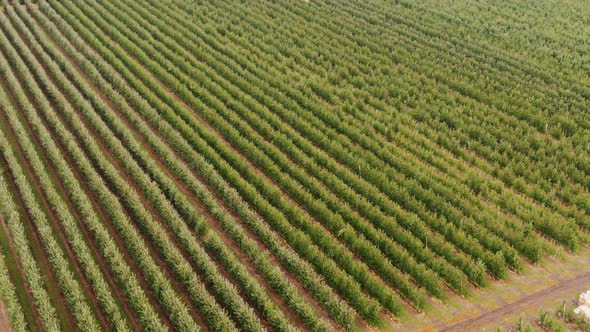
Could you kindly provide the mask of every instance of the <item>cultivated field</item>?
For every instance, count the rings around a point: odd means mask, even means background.
[[[0,329],[47,331],[165,331],[324,331],[392,328],[442,302],[471,292],[554,256],[561,256],[587,245],[590,237],[590,8],[584,0],[473,1],[377,0],[128,0],[42,1],[31,3],[3,0],[0,12],[0,314]]]

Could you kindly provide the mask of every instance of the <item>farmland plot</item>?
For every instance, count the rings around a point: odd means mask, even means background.
[[[467,294],[557,253],[577,251],[590,240],[590,94],[587,60],[590,37],[585,7],[573,0],[569,7],[554,1],[494,2],[360,1],[317,0],[187,1],[45,1],[21,3],[3,0],[0,17],[0,295],[6,316],[13,330],[329,331],[383,328],[405,316],[427,311],[431,304]]]

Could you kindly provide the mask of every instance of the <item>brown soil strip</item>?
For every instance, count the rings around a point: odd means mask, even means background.
[[[43,204],[48,212],[48,219],[52,225],[55,233],[61,242],[64,250],[68,259],[78,276],[87,298],[91,303],[102,327],[106,328],[109,324],[103,313],[100,309],[101,308],[88,281],[85,276],[74,252],[66,238],[65,233],[57,215],[50,206],[44,194],[40,194]],[[54,180],[58,188],[62,193],[64,198],[67,198],[66,202],[72,212],[75,211],[59,175],[52,165],[43,149],[39,149],[41,157]],[[36,135],[28,135],[33,138],[35,146],[41,147],[41,143]],[[43,190],[36,179],[35,186],[37,190]],[[26,126],[30,133],[34,133],[27,122]],[[33,106],[37,109],[37,104]]]
[[[81,119],[95,139],[101,148],[101,150],[108,154],[113,165],[137,193],[142,202],[156,222],[160,224],[169,238],[174,240],[175,237],[164,219],[150,201],[143,193],[131,176],[127,173],[123,165],[108,148],[105,143],[93,127],[92,128],[85,118]],[[185,301],[193,317],[205,324],[200,318],[200,314],[194,306],[193,302],[183,288],[182,284],[177,279],[174,273],[168,269],[164,258],[145,234],[139,232],[148,247],[152,253],[152,256],[160,266],[164,268],[164,272],[175,288],[177,292]],[[100,96],[103,101],[114,111],[115,111],[120,119],[128,128],[132,128],[127,119],[122,116],[114,105],[78,66],[75,61],[66,55],[69,60],[91,86]],[[185,259],[190,262],[189,256],[182,247],[178,246],[177,247]],[[144,139],[138,134],[134,132],[134,136],[145,146]],[[127,207],[124,207],[131,220],[135,220]]]
[[[52,298],[53,305],[58,304],[62,311],[57,308],[58,318],[61,311],[63,317],[61,324],[70,329],[76,329],[76,322],[71,312],[68,308],[67,302],[60,287],[56,277],[50,265],[48,257],[38,233],[36,226],[33,221],[20,196],[16,194],[15,197],[23,212],[22,214],[27,222],[24,224],[27,235],[31,241],[31,245],[36,244],[38,250],[32,250],[33,254],[42,274],[47,277],[45,280],[46,284],[52,288],[47,290],[56,297]],[[41,199],[42,205],[46,203],[42,194],[43,192],[21,147],[17,142],[16,136],[13,128],[7,125],[8,128],[7,137],[11,144],[15,149],[16,155],[23,170],[32,186],[31,190],[36,191],[36,196]],[[12,91],[9,89],[6,81],[2,78],[2,83],[12,105],[18,105]],[[7,124],[9,123],[8,119],[4,113],[0,111],[2,120]],[[47,206],[41,206],[46,212],[50,210]],[[18,193],[18,190],[13,192]]]
[[[182,106],[195,118],[200,122],[212,133],[225,144],[255,171],[259,175],[269,182],[277,186],[286,197],[292,202],[291,197],[286,194],[282,188],[278,187],[274,181],[261,171],[258,167],[251,163],[249,159],[229,142],[201,115],[189,106],[182,98],[177,95],[163,82],[150,71],[140,62],[132,56],[129,57],[143,68],[150,76],[156,82]],[[296,277],[287,271],[283,271],[285,275],[293,285],[295,285],[301,295],[306,299],[307,303],[313,306],[316,312],[329,321],[335,324],[329,315],[305,289]],[[229,207],[217,193],[212,190],[209,185],[206,185],[210,192],[224,209],[229,212],[234,219],[240,223],[250,238],[254,239],[260,247],[266,249],[264,246],[241,220],[239,216]],[[276,266],[281,265],[273,254],[265,250]],[[191,168],[189,167],[194,176],[201,182],[206,184],[202,177]],[[222,228],[216,223],[213,225],[216,230],[223,232]],[[290,245],[280,236],[281,241],[287,248]],[[240,252],[239,256],[244,257]],[[307,212],[304,213],[309,216]]]
[[[6,237],[11,255],[15,263],[19,281],[22,281],[29,308],[36,326],[30,328],[34,330],[37,329],[41,331],[42,329],[42,323],[31,291],[29,287],[18,256],[17,251],[9,230],[3,217],[0,214],[0,223],[3,231]],[[13,182],[9,174],[5,174],[7,182],[10,192],[14,193],[18,193],[16,186]],[[3,158],[0,158],[0,168],[8,170]]]
[[[80,119],[89,132],[95,137],[95,141],[99,146],[104,155],[119,172],[120,175],[124,177],[126,182],[131,183],[138,194],[142,192],[134,186],[131,178],[124,172],[124,168],[119,164],[118,160],[99,137],[94,130],[94,129],[83,116],[79,116]],[[140,230],[139,233],[152,255],[157,264],[161,267],[164,274],[169,278],[172,274],[167,268],[164,261],[152,244]],[[106,179],[103,171],[98,167],[97,172],[105,179],[105,183],[112,193],[118,193]],[[173,327],[162,307],[159,313],[165,324],[169,324],[169,327]],[[136,220],[126,205],[122,202],[123,209],[131,221]],[[76,135],[75,139],[78,145],[89,157],[90,155],[84,145],[80,141]],[[69,122],[60,115],[62,122],[70,132],[74,132],[71,128]],[[160,305],[158,300],[154,295],[152,304],[156,307]],[[144,291],[150,290],[149,283],[145,280]],[[149,201],[143,197],[142,201],[145,206]],[[111,223],[108,224],[113,226],[113,234],[117,234],[117,231]],[[64,94],[64,97],[73,105],[69,99],[70,97]],[[111,220],[107,213],[107,217],[103,221]],[[126,252],[123,242],[120,243],[123,244],[122,252]],[[141,270],[138,270],[136,273],[141,274]],[[90,156],[88,160],[92,160]],[[134,260],[131,256],[130,260]]]
[[[285,198],[293,205],[295,206],[315,224],[323,228],[322,223],[318,221],[315,217],[308,212],[305,207],[301,205],[298,201],[294,200],[289,193],[288,193],[272,179],[265,174],[256,166],[249,161],[246,156],[228,142],[214,129],[198,114],[187,105],[167,87],[160,82],[166,89],[190,111],[192,112],[193,116],[198,117],[202,123],[205,123],[209,129],[221,139],[253,169],[257,175],[261,176],[264,180],[280,190]],[[321,188],[330,196],[334,197],[334,193],[324,185],[320,184]],[[412,304],[404,298],[402,296],[402,299],[406,304],[407,309],[414,310]],[[286,156],[291,164],[297,165],[297,163],[292,160],[290,156]],[[344,167],[348,170],[349,168],[337,160],[334,161],[342,167]],[[326,233],[335,241],[338,240],[329,232]],[[358,255],[351,251],[354,257],[362,261]],[[261,136],[267,143],[271,144],[273,143],[266,138]],[[376,275],[383,283],[389,285],[388,283],[384,282],[378,274]],[[409,275],[411,282],[415,285],[414,279]],[[356,213],[362,216],[357,210],[351,207]],[[326,105],[331,106],[328,102],[322,100]],[[261,103],[257,100],[253,100],[258,104]],[[321,150],[322,149],[311,143],[315,147]],[[401,271],[408,275],[402,269]],[[307,170],[304,171],[309,174]],[[348,248],[344,243],[343,245]]]
[[[148,283],[143,276],[142,272],[135,263],[134,260],[125,249],[126,248],[122,240],[118,235],[118,232],[110,222],[110,218],[98,199],[86,184],[84,179],[73,160],[68,153],[64,153],[64,157],[68,162],[72,170],[75,174],[79,182],[83,187],[94,206],[96,211],[111,235],[117,244],[126,261],[138,279],[143,290],[150,299],[152,304],[158,313],[161,319],[166,320],[168,319],[158,301],[152,293]],[[128,316],[137,323],[133,324],[139,329],[141,329],[138,324],[137,318],[131,314],[131,310],[125,296],[118,287],[113,287],[117,284],[113,277],[109,282],[121,300],[121,302],[127,309]],[[87,242],[92,244],[93,250],[95,253],[95,257],[99,258],[103,257],[99,253],[98,249],[90,238],[87,238]],[[102,151],[106,153],[107,158],[114,158],[110,152],[101,146]],[[69,128],[68,122],[64,120],[62,116],[59,117],[66,128]],[[67,152],[59,140],[56,142],[62,151]],[[100,259],[104,268],[109,265],[102,259]],[[58,88],[59,86],[53,77],[49,77]],[[81,227],[85,232],[85,234],[90,234],[86,227]],[[84,150],[84,146],[77,140],[78,145]],[[42,116],[42,120],[47,127],[47,121]],[[83,121],[86,119],[80,118],[87,126],[89,125]],[[68,96],[64,95],[69,102]],[[169,328],[171,326],[168,320]]]
[[[10,325],[9,318],[4,305],[0,300],[0,331],[4,331],[8,332],[12,331],[12,329]]]
[[[590,248],[584,246],[577,254],[565,254],[544,258],[543,262],[534,265],[530,264],[525,265],[522,273],[509,273],[507,279],[502,281],[494,280],[486,288],[474,289],[465,296],[453,295],[443,303],[434,303],[422,314],[403,317],[397,322],[388,322],[389,328],[401,331],[436,331],[462,324],[501,308],[548,289],[554,289],[550,296],[544,296],[542,300],[523,303],[516,309],[509,312],[504,312],[497,320],[471,327],[466,327],[466,331],[483,331],[494,330],[502,323],[515,321],[524,314],[538,315],[541,310],[555,310],[562,302],[564,298],[569,299],[575,297],[577,293],[590,288],[590,283],[588,279],[572,288],[553,288],[577,279],[590,273]]]
[[[178,102],[207,128],[211,132],[215,135],[254,170],[259,175],[268,181],[276,185],[270,178],[248,160],[245,155],[230,143],[198,113],[187,104],[164,83],[135,58],[130,57],[137,63],[144,68],[155,81]],[[207,186],[207,188],[221,206],[232,216],[234,220],[238,221],[250,238],[255,240],[259,247],[266,252],[273,262],[274,266],[282,266],[277,258],[270,252],[265,247],[249,229],[241,219],[224,201],[217,193],[213,191],[203,178],[190,166],[189,168],[196,179]],[[304,297],[308,304],[312,305],[315,311],[327,320],[335,324],[325,309],[318,304],[311,294],[308,293],[298,279],[288,271],[283,271],[285,275],[294,286],[298,289],[300,294]],[[218,223],[214,221],[212,225],[218,232],[222,238],[227,237]],[[248,261],[235,245],[232,245],[235,249],[242,262]],[[289,245],[281,236],[280,239],[284,246],[289,247]],[[279,187],[280,191],[292,202],[291,198]],[[207,213],[208,220],[215,219]],[[256,268],[248,266],[248,269],[254,271]],[[291,312],[287,309],[285,313]],[[232,240],[228,239],[225,243]],[[268,288],[270,286],[265,282]],[[282,299],[279,304],[283,303]]]
[[[93,240],[90,232],[83,221],[83,218],[75,207],[64,186],[61,180],[57,182],[62,191],[70,209],[74,214],[80,230],[81,230],[86,242],[93,253],[105,277],[115,296],[119,301],[132,326],[135,331],[141,330],[139,323],[132,310],[124,294],[118,286],[116,281],[106,262],[100,253],[100,251]],[[66,151],[61,141],[56,137],[55,133],[49,131],[60,151],[64,151],[63,156],[81,185],[85,187],[83,178],[72,159]],[[100,205],[96,200],[93,200],[93,204],[98,214],[101,215],[99,211]],[[40,117],[46,127],[50,128],[45,118]],[[84,187],[86,194],[92,191]],[[101,219],[108,220],[105,213]],[[50,77],[55,85],[58,86],[53,78]],[[53,100],[50,100],[51,104],[55,107]],[[87,195],[92,201],[93,196]],[[56,175],[55,179],[60,179]]]
[[[104,276],[106,281],[120,305],[131,326],[132,330],[137,331],[141,331],[141,326],[138,320],[129,304],[125,295],[118,285],[107,263],[102,256],[83,220],[83,218],[75,207],[62,182],[59,176],[56,176],[55,170],[51,168],[54,178],[58,180],[57,182],[60,189],[61,190],[70,210],[74,215],[79,228],[81,231],[86,243],[89,247],[98,264],[101,271]],[[84,186],[83,179],[70,156],[66,152],[61,141],[57,139],[55,133],[49,131],[53,139],[61,151],[64,151],[63,155],[78,181]],[[91,199],[96,211],[99,206],[97,200],[92,200],[92,196],[88,195]],[[45,118],[41,117],[42,121],[47,128],[50,128]],[[86,193],[89,192],[88,188],[84,188]],[[54,103],[51,99],[51,104],[55,107]],[[57,85],[51,76],[53,83]],[[103,217],[102,220],[108,220]],[[104,314],[102,310],[96,313],[102,312]]]
[[[217,129],[213,127],[204,118],[188,105],[167,86],[157,78],[152,73],[148,71],[151,76],[170,94],[185,108],[209,130],[235,153],[259,176],[270,186],[278,189],[290,204],[294,206],[315,225],[321,227],[330,238],[335,242],[339,242],[333,234],[329,231],[312,215],[282,187],[249,160],[246,155],[234,146],[221,135]],[[310,305],[314,306],[315,311],[329,321],[335,324],[324,308],[320,306],[310,294],[301,286],[302,294]],[[350,250],[347,245],[342,244],[354,257],[361,261],[358,255]],[[403,298],[402,299],[406,304],[407,310],[413,308],[411,304]],[[267,143],[272,144],[270,140],[260,134],[261,139]],[[290,163],[297,165],[290,156],[286,156]],[[380,276],[373,274],[385,285],[390,285],[383,281]],[[282,237],[281,239],[285,246],[290,246]],[[323,189],[332,195],[331,191],[321,185]],[[289,275],[290,280],[296,277]],[[248,180],[244,178],[245,181],[249,182]],[[336,292],[334,295],[339,296]],[[287,176],[291,177],[288,173]]]
[[[64,250],[81,283],[87,298],[90,302],[103,329],[106,329],[110,324],[105,316],[90,284],[88,281],[78,260],[65,236],[65,232],[58,217],[51,207],[45,196],[41,193],[40,197],[48,212],[48,219],[51,223],[55,232],[61,241]],[[64,186],[60,176],[42,148],[38,149],[45,166],[49,171],[51,176],[61,192],[64,199],[74,216],[80,218],[70,198],[67,191]],[[38,147],[42,146],[37,135],[32,134],[28,136],[33,139],[33,143]],[[30,133],[34,133],[29,123],[25,122],[26,127]],[[35,185],[39,191],[43,189],[35,178]],[[32,104],[38,114],[42,114],[36,104]],[[22,31],[17,31],[25,43],[30,47],[22,35]],[[54,141],[57,142],[57,140],[54,133],[50,132]],[[29,92],[26,93],[30,100],[33,100]],[[43,193],[43,191],[38,192]]]
[[[185,195],[194,204],[202,205],[197,199],[193,197],[186,185],[180,180],[176,176],[164,162],[147,141],[134,127],[129,121],[97,85],[94,81],[90,79],[73,59],[60,47],[60,52],[69,59],[79,73],[116,115],[123,124],[130,130],[134,137],[142,147],[149,154],[151,158],[166,175],[169,179],[173,180],[176,185]],[[174,240],[176,237],[165,221],[155,209],[151,203],[148,207],[152,215],[163,228],[166,232],[169,238]],[[215,261],[218,268],[225,278],[233,284],[238,290],[241,286],[233,279],[225,267],[211,257]],[[199,268],[183,246],[179,245],[177,247],[185,259],[192,267],[194,271],[199,271]],[[222,303],[214,291],[204,278],[202,280],[210,294],[214,296],[220,305]],[[160,138],[160,140],[165,141],[161,134],[156,130],[146,121],[146,123],[152,130],[154,134]],[[138,115],[145,121],[145,119],[140,113]],[[248,298],[244,298],[248,303]],[[190,231],[194,234],[194,231]]]
[[[134,259],[126,249],[125,244],[112,223],[109,215],[101,204],[101,202],[84,181],[85,179],[77,168],[72,167],[76,177],[91,201],[100,219],[111,237],[115,242],[126,263],[130,268],[153,307],[164,324],[171,328],[171,324],[164,310],[155,296],[143,274]],[[118,286],[117,282],[109,268],[107,263],[102,257],[98,248],[93,241],[89,238],[88,242],[92,244],[93,251],[95,255],[99,260],[100,264],[104,271],[108,271],[109,279],[109,283],[123,307],[132,324],[133,329],[137,331],[142,330],[140,323],[129,303],[126,295]],[[67,155],[70,165],[74,166],[71,156]],[[91,233],[84,227],[85,234],[89,237]]]
[[[223,241],[236,255],[240,256],[240,261],[245,264],[247,268],[256,279],[263,284],[267,284],[265,280],[260,276],[251,263],[241,252],[239,248],[229,239],[223,235],[223,231],[199,200],[192,193],[188,188],[170,169],[144,138],[134,127],[129,121],[106,96],[103,91],[99,89],[95,82],[90,79],[79,66],[63,49],[59,48],[60,50],[70,61],[85,79],[100,96],[103,101],[114,111],[127,128],[129,128],[136,139],[149,154],[151,158],[168,177],[175,182],[177,186],[182,192],[206,218],[209,222],[217,231]],[[215,261],[219,271],[238,289],[244,299],[251,307],[255,307],[249,299],[243,292],[239,283],[236,282],[224,266],[218,262],[214,257],[210,257]],[[169,229],[165,222],[152,210],[152,214],[157,217],[159,222],[166,230],[170,238],[174,239],[175,237]],[[198,268],[182,246],[179,249],[185,258],[193,267],[193,269],[198,270]],[[141,114],[138,114],[145,122],[156,136],[165,142],[165,140],[160,133],[149,124]],[[206,285],[212,295],[219,301],[219,297],[215,295],[210,286]],[[278,299],[277,294],[268,285],[271,295]],[[284,307],[284,314],[291,315],[295,318],[288,308]],[[284,306],[281,299],[278,303]],[[181,158],[177,159],[184,164]]]
[[[126,173],[124,167],[109,149],[104,141],[100,137],[95,130],[84,117],[79,117],[89,131],[94,137],[96,142],[107,156],[113,165],[131,186],[136,192],[141,199],[144,206],[148,209],[150,214],[156,222],[162,225],[168,236],[172,239],[174,238],[167,226],[167,225],[160,215],[133,180],[130,175]],[[147,237],[144,233],[139,232],[157,264],[161,267],[163,272],[170,281],[178,294],[184,301],[191,312],[191,315],[201,323],[204,324],[197,309],[194,307],[194,303],[190,298],[188,294],[183,290],[182,285],[177,279],[174,274],[167,266],[165,260],[159,251]],[[74,60],[68,57],[71,63],[77,68],[87,81],[91,80],[87,76],[77,65]],[[102,100],[112,109],[116,109],[111,101],[106,96],[101,95]],[[131,221],[135,219],[129,209],[124,204],[124,208]],[[116,190],[109,185],[110,190],[116,193]],[[98,89],[95,85],[91,84],[95,90]],[[185,258],[188,256],[181,250]],[[69,97],[64,95],[69,100]]]
[[[276,293],[260,275],[252,264],[233,241],[224,235],[224,231],[215,219],[207,210],[205,206],[195,197],[187,186],[176,176],[147,142],[140,133],[136,131],[126,118],[122,115],[112,103],[96,85],[81,69],[78,65],[74,63],[76,68],[100,95],[103,100],[116,112],[118,116],[132,132],[134,136],[150,155],[150,156],[166,174],[169,178],[173,180],[177,186],[182,192],[206,218],[211,226],[215,229],[220,237],[224,242],[240,259],[240,260],[257,280],[266,286],[271,296],[278,301],[278,305],[282,306],[283,312],[288,316],[296,321],[299,319],[288,309]],[[228,280],[233,283],[242,294],[245,300],[253,306],[249,300],[243,293],[240,286],[231,276],[225,267],[216,262],[219,269]],[[155,135],[165,142],[165,140],[159,131],[146,121],[142,114],[138,114],[150,128]],[[197,180],[203,183],[202,178],[187,166],[191,171]],[[181,157],[177,159],[186,166]],[[185,258],[189,261],[188,254],[185,254]],[[230,207],[225,207],[227,212]],[[239,219],[234,213],[234,218]],[[209,190],[210,194],[215,194]],[[173,239],[173,235],[170,235]]]
[[[173,177],[174,181],[179,185],[179,187],[187,196],[200,210],[220,236],[226,245],[237,255],[240,260],[255,277],[260,282],[269,290],[269,294],[276,302],[291,321],[298,322],[299,320],[286,306],[280,297],[260,275],[241,251],[224,233],[223,229],[206,210],[202,203],[197,200],[183,183],[175,177]],[[235,220],[239,222],[247,233],[249,237],[255,240],[261,250],[265,251],[272,260],[276,266],[280,266],[279,262],[249,230],[239,218],[222,200],[222,199],[207,186],[211,194],[215,197],[219,204],[225,208],[232,216]],[[291,283],[296,286],[309,303],[313,305],[318,313],[324,312],[324,318],[331,320],[323,308],[319,307],[311,295],[307,293],[299,281],[292,275],[289,272],[283,271]],[[181,99],[149,71],[147,72],[166,90],[173,95],[175,99],[199,118],[209,130],[214,130],[209,123],[204,120]],[[154,158],[169,175],[171,174],[158,158]],[[203,179],[191,169],[196,178],[203,183]],[[143,64],[139,63],[135,58],[131,57],[137,63],[143,67]],[[155,133],[159,135],[157,131],[152,128]],[[232,147],[236,151],[243,157],[243,155]],[[150,151],[153,157],[154,152]],[[217,136],[220,133],[215,132]],[[257,170],[261,175],[261,171]]]
[[[323,224],[320,222],[312,215],[284,189],[252,163],[247,158],[242,152],[237,149],[230,143],[225,140],[216,129],[213,129],[211,125],[191,108],[179,97],[175,94],[162,82],[156,79],[158,83],[174,96],[174,98],[182,104],[194,117],[198,118],[200,122],[206,125],[206,127],[220,139],[238,155],[240,156],[243,161],[247,163],[250,168],[253,169],[256,174],[264,179],[264,181],[273,187],[281,191],[284,197],[314,224],[324,229],[326,234],[333,240],[331,241],[339,242],[333,234],[324,228]],[[356,258],[362,262],[363,260],[355,253],[349,250],[347,245],[341,244]],[[323,185],[321,185],[322,189],[326,191],[329,195],[334,196],[330,190]],[[290,163],[297,165],[289,156],[286,156]],[[266,138],[261,136],[263,140],[270,144],[273,143]],[[409,307],[413,307],[410,303],[406,301],[406,303]],[[389,285],[379,277],[378,277],[384,284]],[[254,100],[255,103],[260,104],[259,100]],[[146,69],[152,76],[154,75]],[[135,59],[136,62],[139,62]]]
[[[537,304],[549,299],[553,299],[561,295],[566,292],[573,290],[587,289],[590,285],[590,272],[582,274],[575,278],[560,283],[556,285],[530,295],[525,296],[507,305],[488,312],[481,315],[464,321],[460,323],[442,328],[441,331],[462,331],[473,330],[484,325],[488,325],[493,322],[500,321],[504,316],[515,313],[521,312],[526,308]]]

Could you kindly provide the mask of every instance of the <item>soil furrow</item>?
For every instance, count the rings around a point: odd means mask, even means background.
[[[109,220],[110,218],[95,195],[87,186],[81,174],[73,162],[72,156],[67,153],[64,153],[64,157],[68,160],[71,168],[88,195],[101,218],[99,218],[105,222],[104,224],[115,241],[123,254],[127,263],[138,278],[142,287],[146,293],[151,293],[148,283],[138,266],[134,262],[134,260],[127,251],[125,246],[117,231]],[[160,308],[160,310],[157,309],[158,313],[162,318],[167,317],[154,295],[152,293],[152,303],[155,308]],[[58,113],[60,120],[69,131],[72,132],[68,122]],[[102,147],[102,151],[106,153],[106,157],[112,160],[113,157],[109,150]],[[56,142],[60,148],[64,151],[63,143],[58,140]],[[57,87],[58,85],[53,76],[48,75],[52,81]],[[41,118],[42,122],[47,126],[47,120],[42,115]],[[84,150],[84,146],[77,140],[77,144]],[[67,95],[63,95],[70,104],[72,104]],[[41,65],[47,70],[45,66],[41,61]],[[82,118],[80,119],[84,121],[86,119]]]
[[[50,265],[50,261],[41,240],[34,222],[18,193],[16,199],[23,212],[23,216],[26,221],[24,224],[26,233],[32,244],[38,244],[31,246],[36,261],[43,275],[46,276],[45,282],[48,287],[48,293],[55,296],[50,299],[56,307],[57,314],[62,316],[62,327],[71,330],[76,330],[77,328],[72,312],[66,308],[68,308],[67,302],[60,287],[55,274]],[[40,201],[44,203],[44,198],[40,198],[43,192],[21,147],[17,142],[16,135],[13,128],[9,125],[9,121],[6,115],[2,111],[0,117],[7,125],[8,129],[6,134],[9,141],[15,149],[15,154],[22,166],[23,172],[30,182],[31,188]],[[7,85],[3,85],[12,105],[18,105],[11,89]],[[49,208],[43,204],[41,207],[47,216]],[[2,84],[6,84],[6,80],[2,79]],[[16,107],[17,111],[20,108]]]
[[[27,284],[27,281],[23,271],[22,266],[18,257],[17,250],[14,243],[7,225],[2,215],[0,213],[0,222],[2,229],[6,237],[10,252],[10,254],[13,258],[17,272],[19,280],[23,282],[23,286],[30,311],[36,326],[30,327],[32,331],[36,330],[43,331],[40,316],[38,311],[31,291]],[[18,193],[17,187],[12,180],[12,176],[7,172],[8,168],[4,159],[1,155],[0,158],[0,169],[4,171],[6,182],[11,193]],[[21,207],[21,212],[23,208],[19,199],[17,197],[16,203]],[[23,217],[27,219],[27,216]]]

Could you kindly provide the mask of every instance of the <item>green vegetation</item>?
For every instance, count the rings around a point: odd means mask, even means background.
[[[155,1],[3,1],[0,13],[0,228],[0,296],[14,330],[42,330],[322,331],[362,329],[366,325],[382,327],[390,320],[428,310],[429,303],[488,284],[560,250],[575,251],[590,240],[590,94],[588,72],[587,8],[575,0],[567,7],[555,1],[445,1],[401,0]],[[560,330],[560,316],[542,312],[539,322],[544,329]],[[522,320],[519,330],[533,329]]]

